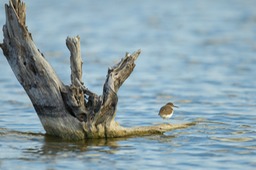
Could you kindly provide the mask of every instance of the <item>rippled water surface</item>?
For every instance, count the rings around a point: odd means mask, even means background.
[[[96,1],[69,0],[61,2],[45,0],[43,1],[27,1],[27,25],[33,36],[34,41],[61,78],[66,84],[70,84],[69,53],[65,45],[65,37],[70,36],[80,35],[84,64],[84,80],[88,87],[100,95],[108,67],[117,62],[125,53],[141,49],[142,53],[137,62],[137,66],[132,74],[120,89],[119,96],[118,110],[116,119],[121,125],[129,127],[159,124],[163,122],[157,115],[160,107],[167,102],[172,101],[179,107],[169,123],[199,122],[195,126],[184,129],[176,130],[160,135],[145,137],[85,141],[81,142],[66,142],[56,138],[44,135],[44,131],[29,99],[15,77],[2,53],[0,55],[0,149],[0,169],[39,169],[62,169],[197,169],[254,169],[256,165],[256,77],[256,0],[183,0],[177,1],[167,0],[155,1],[151,0],[107,1],[100,0]],[[0,25],[5,24],[4,7],[5,0],[0,3]],[[1,33],[0,39],[4,39]]]

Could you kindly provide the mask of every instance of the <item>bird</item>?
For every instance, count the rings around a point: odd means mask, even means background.
[[[166,105],[162,106],[160,110],[158,115],[162,118],[164,119],[168,119],[171,118],[174,112],[174,108],[173,107],[179,108],[177,107],[179,106],[176,106],[172,103],[170,102],[169,101]]]

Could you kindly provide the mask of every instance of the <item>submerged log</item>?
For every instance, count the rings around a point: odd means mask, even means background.
[[[103,87],[103,91],[102,95],[98,95],[90,91],[85,85],[82,80],[82,59],[80,49],[80,38],[77,36],[72,38],[68,37],[66,40],[66,45],[70,51],[71,75],[71,85],[65,85],[58,77],[53,69],[33,42],[32,36],[29,32],[26,25],[26,17],[25,4],[19,0],[10,0],[9,5],[5,4],[6,19],[6,23],[3,27],[4,40],[0,45],[6,58],[16,77],[25,90],[31,101],[46,132],[48,134],[71,140],[76,140],[92,138],[120,137],[149,135],[156,134],[160,134],[178,128],[185,128],[195,124],[191,123],[175,125],[169,124],[162,124],[155,126],[126,128],[121,126],[115,121],[116,109],[118,98],[117,94],[118,90],[132,72],[135,66],[135,61],[140,53],[140,49],[132,54],[126,53],[125,57],[117,64],[109,68],[106,80]]]

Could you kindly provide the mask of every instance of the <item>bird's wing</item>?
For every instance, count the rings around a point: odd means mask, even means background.
[[[160,115],[160,112],[167,114],[171,113],[173,109],[170,107],[163,107],[165,106],[161,107],[160,111],[159,112]]]

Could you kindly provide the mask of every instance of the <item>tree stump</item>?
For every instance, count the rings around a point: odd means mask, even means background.
[[[141,51],[139,50],[132,54],[126,53],[125,57],[117,64],[109,68],[106,80],[104,84],[102,95],[98,95],[90,91],[85,85],[82,80],[82,61],[80,49],[80,38],[77,36],[72,38],[68,37],[66,40],[66,45],[70,51],[71,75],[71,85],[66,85],[60,80],[51,66],[46,60],[33,41],[32,36],[26,25],[26,17],[25,4],[19,0],[10,0],[9,5],[5,4],[6,23],[3,27],[4,40],[0,45],[6,58],[16,77],[26,92],[30,99],[47,134],[56,136],[70,140],[78,140],[92,138],[100,138],[138,136],[160,134],[174,129],[185,128],[195,124],[190,123],[174,125],[170,124],[162,124],[155,126],[139,127],[127,128],[120,126],[115,120],[116,108],[118,101],[117,91],[132,72],[135,66],[135,61],[138,57]]]

